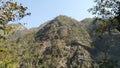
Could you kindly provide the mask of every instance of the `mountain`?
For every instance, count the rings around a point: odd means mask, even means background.
[[[35,32],[31,32],[23,36],[18,38],[17,41],[18,46],[25,47],[26,47],[25,53],[31,55],[32,55],[31,61],[32,60],[36,60],[34,65],[36,65],[36,64],[41,68],[57,68],[55,67],[60,68],[60,67],[67,68],[80,67],[80,64],[82,64],[83,68],[89,68],[91,66],[90,62],[84,62],[83,65],[81,60],[84,60],[84,58],[90,60],[92,60],[90,56],[91,56],[89,52],[85,47],[92,48],[91,44],[90,43],[91,40],[89,35],[85,29],[83,29],[82,25],[77,21],[76,20],[66,16],[59,16],[54,19],[50,21],[45,24],[44,24],[42,28],[39,28],[39,30]],[[23,66],[25,66],[24,64],[28,62],[22,62]],[[35,58],[37,59],[34,59]]]
[[[20,24],[10,24],[7,26],[12,26],[13,28],[13,30],[18,31],[26,30],[27,29],[24,25]]]
[[[119,59],[120,55],[119,52],[118,54],[120,47],[120,42],[119,44],[120,38],[120,32],[115,29],[111,30],[111,34],[110,34],[106,31],[101,35],[100,35],[96,33],[95,32],[98,27],[98,25],[95,21],[94,23],[94,18],[87,18],[79,22],[84,26],[85,29],[86,27],[86,30],[89,34],[91,38],[92,42],[91,43],[95,48],[93,51],[96,53],[92,54],[96,57],[93,59],[98,60],[103,60],[103,58],[112,59],[115,61],[120,62],[120,57]],[[118,65],[119,67],[119,62]]]
[[[52,20],[48,23],[41,29],[39,30],[35,36],[35,40],[38,42],[42,42],[44,43],[42,48],[45,48],[43,49],[42,50],[43,54],[41,55],[45,55],[40,59],[40,64],[42,65],[44,64],[45,66],[53,68],[55,67],[59,68],[62,67],[66,68],[64,67],[71,68],[76,67],[80,68],[79,67],[81,63],[80,59],[84,59],[80,57],[83,57],[91,60],[89,52],[82,46],[85,46],[91,48],[92,48],[90,44],[90,40],[91,42],[89,35],[83,28],[81,24],[77,21],[69,17],[63,16],[59,16],[57,17],[53,20]],[[89,67],[90,65],[90,63],[89,62],[85,62],[83,66],[83,68]],[[53,62],[54,63],[49,63],[49,62]],[[43,65],[42,67],[44,67]],[[52,59],[54,60],[51,60]]]
[[[94,33],[96,32],[94,32],[98,25],[94,24],[94,19],[92,18],[88,18],[81,21],[80,22],[70,17],[64,16],[65,15],[62,15],[58,16],[52,20],[49,21],[39,27],[28,29],[19,30],[12,35],[7,37],[9,38],[9,39],[5,41],[0,40],[0,68],[2,68],[5,63],[7,67],[11,66],[11,68],[55,68],[95,68],[93,67],[100,65],[98,64],[103,64],[103,61],[106,57],[110,59],[114,59],[109,63],[114,62],[113,60],[117,60],[119,61],[120,54],[118,53],[119,51],[120,46],[119,45],[120,36],[119,32],[115,31],[112,35],[110,35],[107,33],[102,36],[102,38],[98,38],[100,37]],[[114,42],[114,44],[112,43],[108,43],[110,42]],[[5,57],[4,60],[1,58]]]
[[[81,24],[77,21],[71,18],[64,16],[59,16],[57,17],[53,20],[48,23],[41,29],[37,32],[36,36],[36,40],[50,40],[59,39],[66,40],[66,41],[69,45],[69,42],[74,41],[75,41],[75,40],[85,44],[88,45],[90,45],[88,43],[90,40],[90,38],[88,34],[83,28]],[[85,40],[87,41],[84,41]]]
[[[27,29],[24,25],[20,24],[8,24],[8,27],[12,27],[11,28],[10,32],[11,31],[10,35],[9,33],[7,37],[11,39],[13,38],[17,38],[21,36],[24,30],[25,32]]]

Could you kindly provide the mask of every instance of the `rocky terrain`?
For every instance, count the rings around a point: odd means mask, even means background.
[[[98,36],[95,32],[96,27],[97,29],[97,25],[94,24],[94,19],[90,18],[85,19],[81,21],[80,22],[72,18],[65,16],[61,15],[59,16],[58,16],[54,19],[44,24],[39,27],[35,28],[27,29],[22,26],[23,30],[19,30],[19,28],[14,34],[10,35],[8,35],[8,39],[3,42],[2,40],[0,43],[0,68],[4,67],[5,66],[8,68],[96,68],[99,66],[101,67],[99,68],[103,68],[104,64],[108,65],[112,68],[114,67],[111,66],[116,66],[115,68],[119,68],[120,53],[119,52],[120,47],[119,43],[120,37],[120,33],[114,30],[113,29],[113,33],[110,35],[106,32],[104,35],[100,36]],[[2,58],[5,57],[4,59]],[[106,61],[105,63],[103,62]]]

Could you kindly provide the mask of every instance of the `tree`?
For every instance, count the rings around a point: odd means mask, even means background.
[[[120,0],[95,0],[94,3],[95,1],[95,6],[94,7],[89,9],[90,13],[91,11],[93,15],[96,15],[96,20],[98,20],[102,21],[103,30],[102,28],[103,31],[108,30],[109,30],[110,33],[110,30],[116,28],[120,31]]]
[[[106,31],[108,31],[110,34],[112,29],[117,29],[120,33],[120,0],[95,0],[94,3],[95,1],[95,5],[94,7],[89,9],[90,13],[91,11],[93,15],[96,15],[96,19],[95,21],[99,23],[99,25],[97,31],[97,32],[104,33]],[[109,56],[109,50],[111,49],[111,45],[114,45],[112,40],[109,40],[108,44],[107,42],[107,47],[105,44],[105,49],[103,50],[104,56],[102,59],[104,59],[99,61],[98,59],[98,63],[100,67],[101,68],[116,68],[118,67],[117,63],[118,65],[118,61],[115,60],[115,59],[107,57]],[[106,42],[106,39],[105,40]]]
[[[26,13],[25,11],[27,10],[27,7],[25,7],[21,4],[17,4],[19,3],[12,0],[3,1],[5,0],[2,1],[2,0],[0,2],[0,31],[4,34],[0,34],[0,38],[5,38],[5,35],[9,34],[9,31],[14,27],[10,26],[11,27],[7,26],[9,22],[13,22],[17,20],[21,20],[23,18],[27,15],[30,15],[30,13]]]

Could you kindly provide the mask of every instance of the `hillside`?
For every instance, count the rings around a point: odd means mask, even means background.
[[[91,44],[96,48],[92,51],[96,52],[92,55],[94,55],[96,56],[92,59],[99,60],[103,60],[103,58],[112,59],[115,61],[120,62],[120,58],[119,58],[120,56],[119,52],[118,54],[120,47],[120,42],[119,44],[120,38],[120,32],[115,29],[112,30],[110,35],[107,31],[101,35],[100,35],[96,33],[95,32],[98,27],[98,24],[94,22],[94,19],[86,18],[88,19],[85,19],[80,22],[84,27],[89,34],[91,38],[92,42]],[[118,62],[118,67],[120,65]]]
[[[106,53],[107,53],[107,57],[108,55],[110,59],[120,60],[120,54],[118,53],[119,51],[120,45],[119,47],[120,34],[117,32],[113,34],[110,36],[107,34],[101,37],[104,39],[100,39],[99,37],[95,37],[94,33],[93,33],[95,29],[94,30],[95,24],[93,28],[92,22],[93,24],[93,19],[87,19],[83,20],[80,22],[72,18],[65,16],[61,15],[59,16],[58,16],[54,19],[48,22],[47,22],[39,27],[30,29],[21,30],[10,36],[9,35],[9,39],[3,42],[1,39],[0,44],[0,68],[4,67],[5,64],[7,67],[16,68],[81,68],[79,67],[86,68],[93,68],[93,66],[95,66],[100,63],[99,61],[103,60]],[[110,42],[115,42],[115,45],[114,43],[112,47]],[[1,58],[5,57],[5,59],[4,60]],[[109,51],[109,52],[107,51],[108,49]]]

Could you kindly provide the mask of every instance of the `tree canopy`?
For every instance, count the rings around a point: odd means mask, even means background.
[[[93,15],[97,15],[95,16],[97,21],[98,20],[99,20],[103,22],[102,25],[104,25],[104,26],[103,30],[107,30],[106,29],[110,31],[111,29],[116,28],[120,31],[120,0],[94,0],[95,4],[95,6],[94,7],[89,9],[90,13],[91,11]]]
[[[97,32],[102,33],[107,33],[104,31],[108,31],[109,33],[110,34],[111,34],[111,30],[113,29],[117,29],[120,33],[120,0],[95,0],[94,3],[95,1],[95,5],[94,7],[89,9],[90,13],[91,11],[93,15],[97,15],[95,17],[96,19],[94,20],[98,23],[99,23],[98,29],[97,30],[96,28]],[[108,57],[107,58],[107,54],[109,54],[109,50],[111,49],[110,47],[117,44],[116,43],[115,41],[118,41],[116,40],[113,41],[113,39],[112,37],[110,41],[109,39],[109,43],[111,43],[107,46],[103,44],[102,45],[106,46],[107,50],[106,48],[104,52],[106,54],[104,58],[101,58],[103,59],[101,63],[101,60],[99,62],[98,60],[100,68],[117,68],[118,64],[118,61],[114,60],[116,59],[112,59]],[[104,37],[105,41],[108,41],[105,39]],[[113,44],[114,43],[116,44]]]
[[[12,0],[3,1],[5,0],[2,1],[2,0],[0,2],[0,30],[3,34],[0,33],[0,38],[5,38],[3,37],[9,33],[9,32],[13,27],[12,26],[10,27],[7,26],[9,22],[13,22],[17,20],[17,21],[22,19],[23,18],[27,15],[29,15],[31,14],[26,12],[27,8],[28,7],[25,7],[21,4]]]

